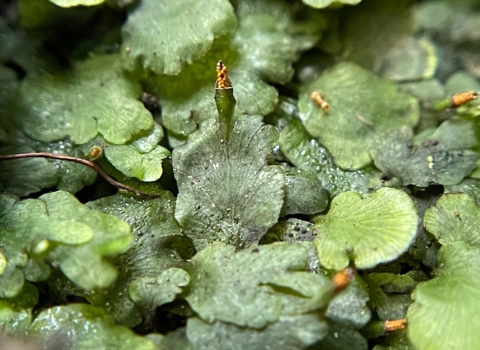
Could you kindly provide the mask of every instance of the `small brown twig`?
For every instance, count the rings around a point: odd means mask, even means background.
[[[58,160],[76,162],[74,163],[82,164],[91,168],[104,178],[107,182],[116,187],[127,191],[132,192],[139,196],[142,195],[155,197],[159,194],[150,194],[133,188],[117,181],[111,177],[100,168],[96,163],[80,158],[52,153],[44,152],[40,152],[36,153],[26,153],[7,155],[0,155],[0,161],[5,160],[9,160],[31,158],[45,158]]]

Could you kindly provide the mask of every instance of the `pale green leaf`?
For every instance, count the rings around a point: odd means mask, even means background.
[[[304,3],[314,8],[320,9],[323,8],[327,7],[333,4],[336,5],[338,4],[353,5],[359,4],[362,0],[303,0],[303,4]]]
[[[383,188],[363,199],[357,192],[344,192],[333,199],[329,212],[324,216],[319,216],[315,222],[315,226],[319,231],[319,236],[315,241],[321,264],[330,269],[340,270],[348,266],[351,260],[360,269],[371,268],[381,263],[393,260],[407,250],[416,235],[418,218],[413,203],[406,193],[400,190],[388,188]]]
[[[56,5],[60,7],[66,8],[70,7],[79,6],[93,6],[98,5],[104,2],[106,0],[48,0],[50,1]]]
[[[480,341],[480,335],[478,331],[480,325],[480,321],[477,316],[480,311],[478,300],[480,296],[480,281],[474,277],[480,267],[480,246],[471,246],[463,242],[458,242],[441,248],[438,255],[438,265],[434,272],[436,277],[429,281],[420,283],[412,294],[413,303],[409,308],[407,316],[408,320],[408,337],[416,348],[427,350],[444,350],[456,348],[463,349],[475,349]]]
[[[431,207],[425,212],[424,223],[426,229],[433,234],[442,245],[450,245],[456,242],[461,241],[465,242],[471,245],[475,245],[480,243],[480,232],[479,228],[480,222],[480,209],[477,205],[472,197],[466,194],[449,194],[443,196],[439,199],[434,207]]]
[[[141,153],[132,145],[113,145],[105,148],[105,156],[117,169],[127,176],[136,178],[142,181],[149,182],[158,180],[161,176],[163,172],[162,165],[162,160],[170,155],[170,152],[162,146],[158,146],[148,153]]]
[[[409,81],[434,78],[438,63],[436,52],[436,48],[432,42],[424,38],[420,39],[408,36],[399,39],[391,49],[385,53],[383,66],[379,71],[381,76],[393,81]]]

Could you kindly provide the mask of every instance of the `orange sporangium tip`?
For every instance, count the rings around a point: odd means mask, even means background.
[[[227,68],[220,59],[216,65],[216,69],[217,77],[215,87],[217,89],[221,89],[230,88],[231,84],[228,78],[228,73]]]
[[[388,320],[384,322],[384,330],[387,331],[393,331],[400,330],[405,328],[407,323],[407,319],[405,318],[401,318],[403,319],[392,320]]]
[[[451,102],[450,106],[451,108],[455,108],[467,103],[477,98],[478,96],[478,92],[472,91],[467,91],[469,92],[458,93],[453,95],[451,99]]]
[[[353,278],[354,276],[354,271],[352,268],[348,267],[347,268],[335,274],[333,278],[333,282],[335,289],[336,293],[346,288]]]
[[[329,108],[329,104],[325,101],[323,99],[318,91],[313,91],[310,95],[311,99],[325,112],[328,112]]]

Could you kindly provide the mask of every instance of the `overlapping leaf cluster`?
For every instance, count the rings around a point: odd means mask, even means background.
[[[379,2],[372,0],[231,0],[161,1],[153,0],[19,0],[0,21],[0,154],[47,152],[92,160],[111,177],[149,195],[136,195],[117,190],[80,164],[37,158],[0,161],[0,343],[35,342],[40,348],[91,349],[369,349],[473,349],[478,342],[479,287],[474,276],[479,267],[480,210],[478,101],[473,101],[452,110],[449,97],[455,93],[480,89],[478,59],[480,10],[474,1]],[[227,66],[232,87],[215,87],[215,67],[220,58]],[[407,318],[408,329],[389,333],[384,328],[385,321]],[[350,266],[356,271],[348,286],[339,286],[337,272]]]

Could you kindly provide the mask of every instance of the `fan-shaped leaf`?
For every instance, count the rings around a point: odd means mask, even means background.
[[[345,268],[351,260],[361,269],[373,267],[380,263],[392,260],[408,249],[416,234],[418,218],[413,203],[406,193],[400,190],[388,188],[382,188],[363,200],[361,195],[355,192],[344,192],[333,199],[328,215],[318,217],[315,222],[315,226],[319,231],[319,236],[315,241],[321,264],[327,268],[339,270]]]
[[[202,319],[210,323],[216,320],[254,328],[261,328],[280,319],[280,315],[295,315],[312,311],[324,306],[331,296],[332,286],[324,276],[304,272],[308,262],[308,249],[301,244],[278,243],[262,246],[253,250],[243,250],[236,252],[234,247],[217,241],[194,256],[190,272],[191,278],[190,292],[185,298]]]
[[[480,311],[478,300],[480,296],[480,284],[478,279],[474,277],[480,267],[480,246],[471,246],[461,241],[441,248],[438,255],[438,263],[435,273],[436,277],[429,281],[420,283],[412,295],[414,302],[408,310],[408,335],[410,340],[418,349],[433,350],[444,350],[456,348],[463,349],[475,349],[480,342],[480,335],[478,331],[480,325],[480,321],[477,316]]]
[[[412,126],[417,123],[419,115],[418,103],[416,99],[399,91],[396,86],[351,63],[340,63],[327,71],[316,80],[302,88],[299,103],[300,116],[304,122],[307,131],[314,136],[319,137],[323,143],[335,158],[336,163],[342,168],[357,169],[362,167],[371,162],[370,150],[376,135],[383,135],[389,130],[406,125]],[[313,91],[318,91],[329,106],[328,112],[324,111],[310,96]]]
[[[122,30],[124,39],[123,44],[123,53],[124,67],[130,70],[135,70],[138,61],[144,68],[160,74],[176,75],[180,72],[184,63],[191,63],[209,50],[215,37],[230,33],[235,29],[236,21],[232,6],[227,0],[193,0],[171,1],[144,0],[130,14]],[[186,15],[189,19],[187,24],[185,21]]]

